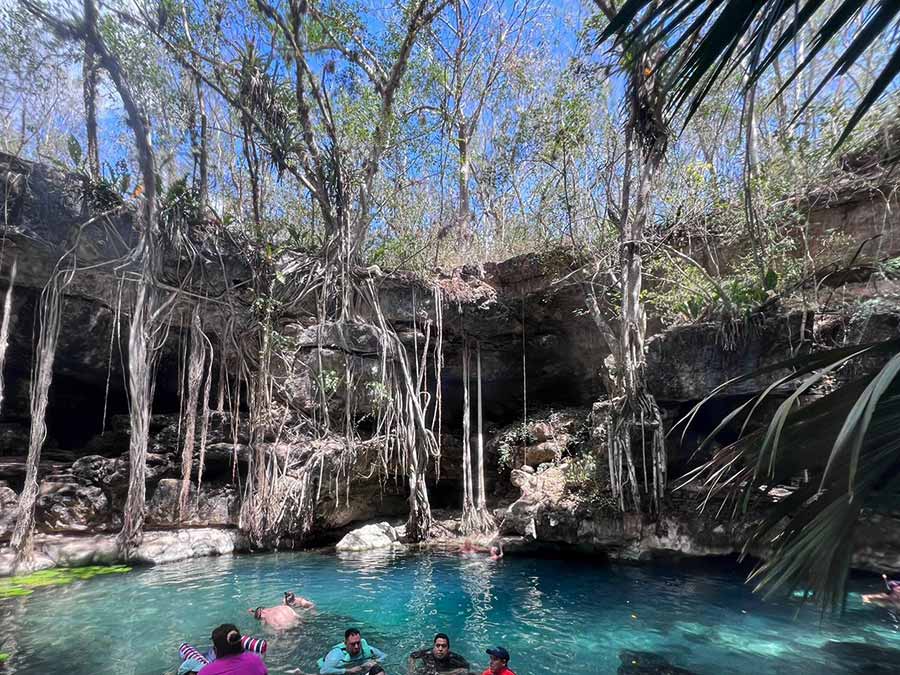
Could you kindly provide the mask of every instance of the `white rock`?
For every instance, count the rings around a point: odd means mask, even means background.
[[[350,532],[342,538],[336,546],[336,550],[340,552],[364,551],[404,546],[399,542],[400,534],[397,529],[385,522],[366,525]]]

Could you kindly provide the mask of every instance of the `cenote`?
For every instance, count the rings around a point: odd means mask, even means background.
[[[485,647],[495,644],[506,646],[512,654],[511,667],[520,675],[616,673],[622,651],[650,652],[694,673],[855,673],[865,666],[853,647],[828,645],[830,641],[865,643],[864,652],[900,648],[900,622],[890,611],[861,605],[858,593],[872,587],[872,577],[853,579],[846,614],[824,620],[813,607],[800,608],[800,601],[765,602],[751,593],[734,561],[705,560],[682,563],[627,565],[580,559],[507,558],[499,562],[436,553],[414,554],[386,552],[363,554],[282,553],[214,558],[141,568],[0,601],[0,650],[12,654],[6,672],[22,675],[45,673],[143,675],[176,672],[178,644],[184,639],[205,649],[211,629],[220,622],[233,621],[246,633],[270,640],[266,661],[271,673],[284,673],[294,668],[315,673],[315,660],[340,638],[346,626],[358,626],[367,639],[387,652],[386,672],[405,673],[407,653],[427,644],[437,630],[450,633],[453,649],[467,657],[479,673],[486,665]],[[261,627],[247,612],[247,607],[276,603],[286,589],[293,589],[318,603],[297,627],[278,635]]]

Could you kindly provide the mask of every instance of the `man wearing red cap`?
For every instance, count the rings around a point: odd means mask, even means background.
[[[497,646],[487,649],[486,652],[490,657],[490,662],[489,666],[481,675],[515,675],[515,673],[508,668],[507,664],[510,658],[509,652],[505,648]]]

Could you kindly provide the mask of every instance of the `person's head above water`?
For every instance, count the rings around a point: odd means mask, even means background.
[[[262,618],[262,612],[264,608],[260,606],[252,610],[253,615],[256,620],[261,620]]]
[[[510,658],[509,652],[505,648],[497,646],[486,649],[486,653],[490,656],[490,665],[489,670],[493,673],[502,673],[506,667]]]
[[[346,649],[350,656],[355,657],[360,654],[362,647],[362,640],[359,629],[349,628],[345,632],[345,637],[344,641]]]
[[[433,656],[436,660],[441,661],[448,659],[450,652],[450,644],[449,637],[443,633],[437,633],[434,638],[432,653]]]
[[[374,665],[368,671],[367,675],[381,675],[385,673],[384,669],[379,665]]]
[[[221,658],[226,656],[243,653],[243,649],[240,632],[234,624],[222,624],[213,630],[211,637],[217,658]]]
[[[289,605],[293,605],[296,599],[295,592],[289,591],[284,593],[284,604]]]

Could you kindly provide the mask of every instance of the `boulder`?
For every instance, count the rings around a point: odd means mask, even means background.
[[[44,569],[56,566],[79,566],[125,562],[131,563],[158,564],[211,555],[224,555],[248,550],[249,544],[245,536],[236,529],[195,528],[193,529],[145,532],[142,542],[126,561],[114,535],[73,536],[63,535],[39,535],[35,537],[35,569]],[[0,552],[0,576],[10,575],[12,569],[12,552],[3,548]]]
[[[214,555],[225,555],[249,549],[249,542],[244,534],[234,529],[198,528],[169,531],[158,531],[146,533],[141,545],[130,560],[150,564],[158,564]]]
[[[128,482],[128,456],[124,455],[114,458],[109,458],[98,455],[88,455],[75,461],[71,467],[71,471],[81,482],[119,490],[126,489]],[[146,479],[148,483],[153,483],[176,472],[177,464],[174,456],[156,453],[147,453],[147,460]]]
[[[15,491],[7,486],[0,486],[0,539],[8,537],[12,534],[18,514],[18,497]]]
[[[117,483],[121,483],[122,475],[118,473],[121,468],[122,461],[117,458],[109,458],[98,455],[87,455],[75,461],[70,468],[72,472],[80,482],[101,486],[110,486]]]
[[[532,434],[538,442],[544,442],[553,439],[553,428],[548,422],[538,422],[533,425],[531,429]]]
[[[166,478],[159,481],[148,503],[147,512],[147,521],[149,526],[168,526],[182,524],[198,525],[206,527],[225,527],[237,525],[240,503],[237,491],[233,486],[211,486],[204,484],[198,498],[197,487],[192,482],[189,493],[189,510],[184,518],[178,519],[178,505],[182,480]]]
[[[80,530],[85,531],[100,528],[110,520],[109,503],[103,490],[96,486],[73,483],[60,483],[43,481],[36,504],[35,518],[41,529],[50,531],[69,530]]]
[[[569,436],[564,434],[555,439],[544,441],[532,446],[528,446],[524,448],[524,464],[533,467],[537,467],[543,464],[559,460],[563,450],[566,446],[569,440]]]
[[[350,532],[341,539],[336,546],[336,550],[340,552],[355,552],[382,549],[403,546],[399,541],[401,535],[398,529],[385,522],[380,522],[366,525]]]
[[[500,526],[500,532],[505,535],[517,535],[533,539],[537,538],[536,519],[543,510],[556,508],[566,495],[565,465],[551,467],[539,472],[531,472],[520,469],[514,469],[511,474],[511,482],[521,490],[521,497],[507,508]]]

